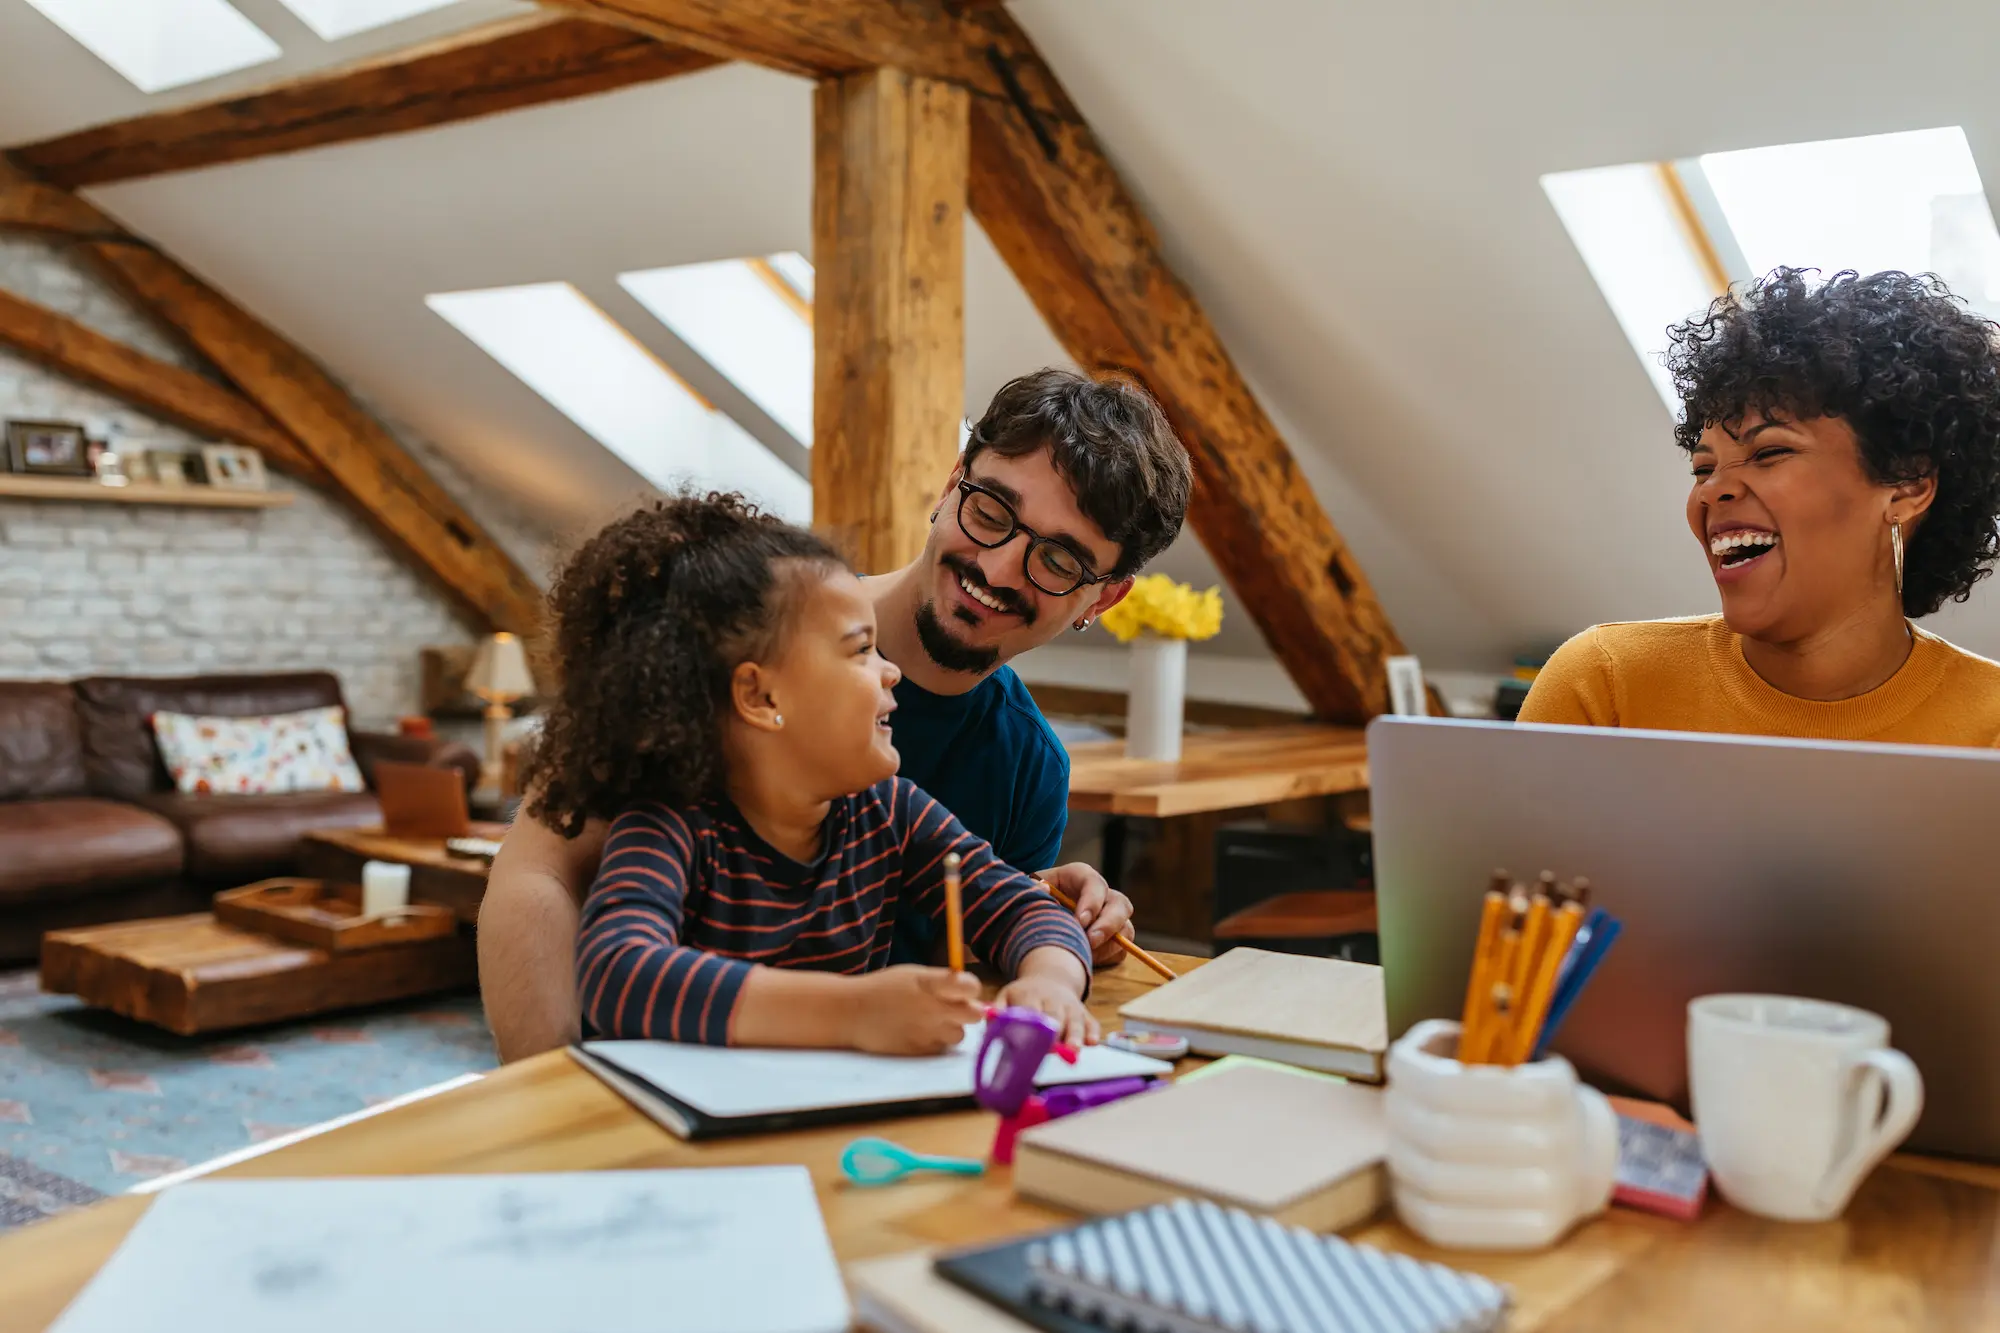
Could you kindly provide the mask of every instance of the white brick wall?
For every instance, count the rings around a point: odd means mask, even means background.
[[[389,550],[351,509],[307,486],[273,475],[272,485],[298,495],[290,508],[244,511],[0,500],[0,678],[325,668],[338,673],[357,724],[377,727],[418,706],[417,652],[423,645],[470,641],[475,631],[425,577]],[[0,237],[0,286],[59,311],[163,360],[198,367],[197,362],[53,244]],[[110,398],[0,351],[0,417],[83,421],[105,436],[192,447],[198,439]],[[386,422],[417,458],[534,576],[544,577],[549,539],[532,522],[458,473],[425,441],[393,422]]]

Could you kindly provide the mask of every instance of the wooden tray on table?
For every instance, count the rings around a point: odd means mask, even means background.
[[[451,908],[416,903],[371,917],[362,915],[358,886],[330,883],[324,880],[280,877],[216,894],[212,912],[220,922],[294,944],[339,953],[434,939],[454,933],[458,922]]]

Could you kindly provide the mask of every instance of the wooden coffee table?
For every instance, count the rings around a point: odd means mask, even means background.
[[[75,995],[92,1005],[184,1035],[262,1024],[469,987],[477,980],[476,954],[470,931],[463,928],[450,937],[339,953],[294,945],[218,922],[210,913],[49,932],[42,941],[41,989]],[[411,900],[450,907],[464,926],[475,924],[486,883],[488,862],[449,855],[440,840],[390,839],[378,829],[331,829],[306,833],[301,851],[301,871],[307,877],[358,884],[362,863],[373,858],[412,865]],[[474,824],[472,835],[497,839],[506,831],[503,824]]]
[[[303,835],[300,859],[302,876],[359,884],[362,864],[370,859],[411,865],[411,900],[451,907],[465,925],[475,925],[485,889],[489,867],[485,860],[455,856],[445,850],[443,839],[409,839],[388,837],[379,827],[314,830]],[[469,835],[498,841],[506,833],[506,824],[473,820]]]
[[[74,994],[89,1004],[184,1035],[263,1024],[468,987],[476,981],[474,940],[464,931],[438,939],[339,953],[300,947],[220,923],[209,913],[48,932],[41,943],[41,987],[47,992]]]

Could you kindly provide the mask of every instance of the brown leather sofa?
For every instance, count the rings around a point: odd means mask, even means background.
[[[167,678],[97,677],[70,682],[0,680],[0,964],[35,959],[43,931],[59,927],[203,910],[217,890],[293,871],[300,835],[311,828],[378,824],[381,812],[371,792],[185,796],[176,791],[162,763],[149,721],[156,709],[211,716],[262,715],[344,704],[337,679],[329,672]],[[462,744],[350,730],[350,747],[372,790],[374,765],[387,758],[459,769],[469,790],[478,777],[479,757]]]

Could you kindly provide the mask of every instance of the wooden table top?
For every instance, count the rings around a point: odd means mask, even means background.
[[[1759,1333],[2000,1329],[2000,1169],[1899,1158],[1870,1177],[1842,1220],[1809,1225],[1762,1222],[1712,1198],[1700,1222],[1689,1224],[1619,1208],[1582,1227],[1556,1248],[1528,1256],[1488,1256],[1434,1251],[1385,1216],[1350,1237],[1483,1273],[1514,1288],[1514,1333],[1620,1330],[1754,1329]],[[1004,1168],[980,1178],[939,1177],[865,1190],[848,1185],[837,1170],[840,1150],[855,1137],[878,1132],[920,1151],[982,1157],[991,1145],[993,1116],[970,1112],[697,1144],[684,1143],[646,1119],[559,1051],[503,1068],[478,1081],[228,1167],[219,1176],[252,1177],[492,1172],[801,1163],[811,1170],[833,1246],[843,1262],[920,1248],[993,1241],[1069,1219],[1014,1197]],[[150,1199],[128,1194],[0,1237],[0,1333],[44,1329],[114,1250]],[[1130,960],[1100,975],[1092,1006],[1102,1016],[1159,982]],[[1174,958],[1181,971],[1200,960]]]
[[[1287,800],[1365,790],[1368,785],[1365,738],[1362,730],[1303,723],[1291,725],[1189,733],[1184,737],[1182,759],[1172,762],[1127,759],[1121,741],[1088,742],[1071,747],[1070,810],[1160,818],[1271,804]]]
[[[389,837],[379,826],[371,827],[315,829],[302,835],[309,841],[323,843],[369,859],[398,862],[432,869],[459,872],[485,880],[490,864],[479,858],[456,856],[446,851],[443,838],[418,839]],[[468,836],[501,840],[509,827],[504,823],[474,820],[469,823]]]

